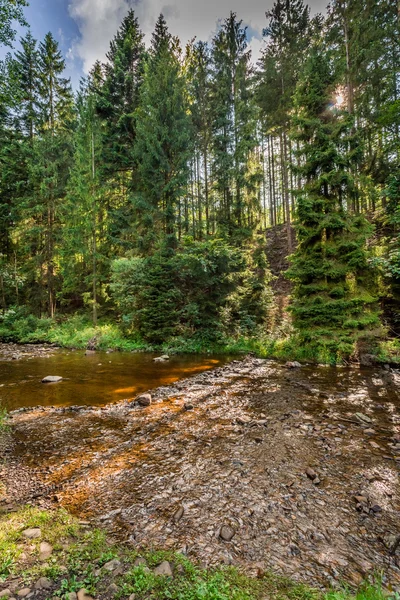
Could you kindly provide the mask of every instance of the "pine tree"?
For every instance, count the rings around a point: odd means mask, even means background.
[[[37,48],[37,42],[29,32],[25,38],[21,39],[21,51],[16,52],[15,57],[15,68],[19,83],[19,93],[20,97],[19,116],[21,128],[30,139],[32,141],[38,126],[39,114],[38,109],[39,99],[38,95],[40,83],[39,74],[39,54]]]
[[[293,320],[301,341],[317,357],[333,360],[343,357],[347,358],[354,352],[356,343],[372,335],[379,323],[376,299],[368,290],[368,264],[365,243],[372,230],[363,216],[351,216],[348,210],[354,191],[354,184],[350,172],[352,163],[357,157],[349,151],[349,137],[352,132],[352,116],[335,108],[332,102],[335,85],[330,63],[326,55],[314,46],[305,65],[302,77],[296,90],[295,103],[296,114],[293,120],[293,138],[300,143],[301,166],[297,167],[306,183],[298,195],[296,228],[298,247],[291,259],[291,266],[288,272],[296,287],[291,309]]]
[[[13,28],[13,22],[16,21],[21,25],[26,26],[27,23],[24,17],[23,10],[24,7],[28,6],[28,2],[25,0],[0,0],[0,45],[11,46],[13,41],[15,40],[16,32]]]
[[[143,249],[153,246],[157,238],[166,237],[167,246],[175,248],[177,239],[176,212],[180,196],[184,192],[188,174],[188,160],[191,148],[191,129],[186,100],[184,80],[176,44],[165,27],[165,19],[160,15],[157,23],[145,72],[145,79],[141,90],[140,105],[136,113],[137,129],[137,138],[135,150],[138,163],[138,192],[135,197],[137,222],[139,237],[137,245]]]

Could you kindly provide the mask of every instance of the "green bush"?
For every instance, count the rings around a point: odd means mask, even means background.
[[[245,250],[234,247],[221,240],[197,242],[187,239],[176,253],[162,248],[149,257],[143,258],[138,257],[121,259],[114,262],[111,290],[127,330],[134,330],[144,339],[152,343],[160,344],[178,337],[221,342],[227,336],[249,334],[261,325],[266,325],[272,300],[268,285],[270,277],[264,252],[256,245]]]

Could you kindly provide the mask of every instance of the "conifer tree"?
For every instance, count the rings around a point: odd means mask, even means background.
[[[139,238],[138,245],[141,249],[152,247],[157,239],[165,236],[168,247],[175,247],[177,238],[176,211],[179,199],[185,188],[188,175],[188,159],[190,155],[191,133],[191,126],[188,114],[185,90],[185,83],[179,58],[179,49],[166,28],[164,17],[160,14],[153,36],[149,59],[146,66],[144,83],[141,90],[140,105],[136,113],[137,127],[137,138],[135,150],[138,163],[138,182],[136,198],[136,214]]]
[[[354,352],[356,343],[373,334],[379,323],[376,299],[368,290],[368,264],[365,243],[371,232],[371,227],[363,216],[351,216],[348,210],[354,190],[354,184],[350,172],[351,163],[358,157],[349,151],[349,139],[352,129],[352,117],[348,113],[335,108],[332,102],[335,84],[329,59],[315,44],[311,51],[296,91],[295,102],[296,115],[293,120],[293,138],[300,142],[301,166],[297,167],[306,183],[298,195],[296,228],[298,247],[291,259],[291,266],[288,272],[296,287],[291,309],[295,326],[303,343],[313,350],[316,357],[333,360],[343,357],[348,357]]]
[[[40,84],[39,73],[39,53],[37,49],[37,42],[33,37],[29,31],[25,38],[21,39],[21,51],[16,52],[15,57],[15,67],[19,85],[19,119],[21,124],[21,128],[29,138],[31,143],[38,126],[39,114],[38,106],[39,104],[39,88]]]

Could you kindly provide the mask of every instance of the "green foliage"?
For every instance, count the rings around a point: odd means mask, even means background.
[[[334,84],[328,59],[315,46],[311,51],[296,93],[296,104],[297,112],[293,120],[293,138],[302,144],[299,154],[302,160],[301,166],[297,166],[296,171],[307,181],[298,196],[296,229],[299,247],[292,257],[288,275],[295,283],[296,289],[290,310],[302,344],[313,350],[312,354],[329,356],[331,362],[354,354],[360,339],[371,345],[379,327],[379,314],[375,297],[371,291],[371,274],[369,270],[366,241],[372,230],[366,219],[362,215],[354,216],[349,211],[354,192],[354,184],[351,174],[354,167],[354,156],[347,150],[354,143],[351,132],[352,122],[350,116],[330,107],[330,95]]]
[[[260,248],[241,250],[221,240],[198,242],[189,239],[175,252],[171,253],[163,248],[149,257],[117,260],[113,265],[113,278],[112,289],[115,300],[123,316],[123,321],[146,340],[158,344],[172,341],[177,336],[218,341],[228,332],[232,335],[254,332],[259,325],[265,325],[271,303],[271,295],[268,289],[269,273],[264,255]]]
[[[29,5],[26,0],[0,0],[0,45],[11,46],[13,41],[15,40],[16,33],[13,27],[13,22],[16,21],[21,25],[27,26],[27,23],[23,14],[23,8]]]

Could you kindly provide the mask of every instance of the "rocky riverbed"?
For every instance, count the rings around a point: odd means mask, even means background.
[[[375,571],[383,572],[386,585],[400,586],[400,430],[399,373],[388,368],[376,370],[303,366],[293,369],[278,363],[250,357],[151,391],[152,401],[146,408],[128,400],[103,407],[79,406],[35,409],[14,413],[7,446],[3,448],[6,460],[0,471],[5,487],[0,506],[5,510],[29,501],[42,506],[61,505],[86,520],[104,526],[116,539],[125,541],[135,548],[148,547],[175,548],[207,566],[222,563],[238,565],[252,573],[270,569],[307,583],[323,587],[344,581],[354,584]]]

